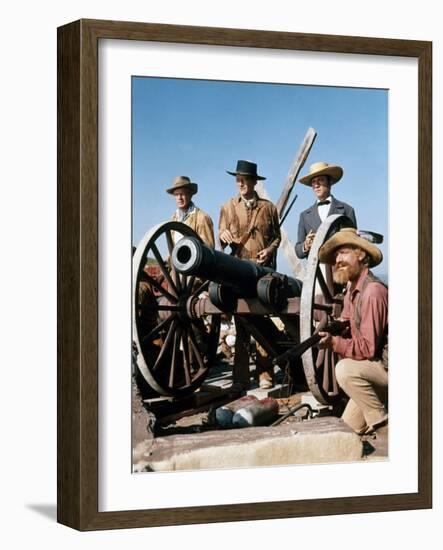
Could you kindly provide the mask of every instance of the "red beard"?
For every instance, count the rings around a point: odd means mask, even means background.
[[[340,263],[336,268],[333,274],[334,283],[335,282],[342,285],[347,283],[348,281],[352,281],[359,277],[360,271],[360,267],[358,264],[354,265]]]

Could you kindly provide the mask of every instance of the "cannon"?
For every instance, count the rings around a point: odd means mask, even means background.
[[[334,287],[331,268],[318,263],[318,249],[336,231],[352,224],[346,216],[332,215],[323,222],[317,231],[305,269],[303,282],[250,261],[237,258],[206,246],[192,229],[180,222],[165,222],[149,230],[139,244],[133,256],[133,355],[136,378],[142,393],[176,397],[188,396],[201,386],[215,362],[220,330],[220,318],[223,313],[233,314],[243,323],[263,349],[274,359],[285,356],[286,351],[306,340],[340,317],[343,297]],[[331,350],[318,350],[315,346],[304,350],[298,363],[303,370],[308,387],[320,403],[333,404],[341,397],[335,377],[335,365],[339,357]],[[161,275],[156,277],[149,270],[154,264]]]
[[[259,298],[261,302],[279,308],[287,298],[300,296],[302,285],[301,281],[276,272],[271,268],[262,266],[249,260],[242,260],[230,255],[215,250],[204,244],[198,237],[183,237],[175,246],[172,253],[172,262],[176,270],[181,274],[195,277],[209,281],[208,289],[210,298],[212,303],[226,312],[233,312],[239,298]]]

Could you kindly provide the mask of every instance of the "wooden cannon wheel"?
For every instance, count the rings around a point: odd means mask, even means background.
[[[186,306],[189,299],[198,297],[207,285],[185,275],[179,274],[169,260],[175,243],[182,237],[189,236],[199,238],[197,234],[185,224],[171,221],[157,225],[147,232],[139,244],[133,256],[132,316],[133,320],[133,353],[136,378],[143,397],[157,394],[165,396],[181,397],[192,393],[202,384],[215,357],[218,342],[220,322],[219,316],[209,316],[205,319],[193,319],[187,315]],[[153,271],[159,272],[156,277]]]
[[[330,215],[320,226],[317,232],[308,257],[301,296],[300,315],[300,341],[303,341],[313,335],[314,331],[319,330],[328,323],[340,317],[342,306],[342,295],[338,293],[334,289],[331,266],[319,263],[318,256],[319,249],[330,236],[343,227],[348,227],[352,224],[347,217],[342,215]],[[327,405],[334,404],[341,396],[341,392],[337,384],[335,373],[335,366],[339,359],[338,355],[331,350],[320,350],[316,347],[311,347],[302,356],[303,367],[308,385],[315,398],[321,403]]]

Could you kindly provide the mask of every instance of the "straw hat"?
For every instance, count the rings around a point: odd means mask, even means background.
[[[267,178],[257,175],[257,164],[250,161],[244,160],[238,160],[237,164],[236,171],[227,171],[228,174],[236,176],[241,175],[248,176],[256,180],[264,180]]]
[[[339,247],[348,245],[358,247],[367,252],[370,258],[369,263],[369,267],[374,267],[380,264],[384,258],[379,248],[360,235],[357,229],[348,227],[342,229],[336,233],[323,244],[319,250],[319,259],[322,263],[331,264],[331,265],[335,264],[335,252]]]
[[[198,184],[192,183],[189,177],[185,176],[178,176],[174,179],[172,188],[165,189],[167,193],[172,194],[178,189],[182,188],[186,188],[190,190],[195,195],[198,191]]]
[[[302,183],[306,185],[311,186],[311,179],[316,176],[326,175],[330,176],[332,185],[340,180],[343,175],[343,170],[340,166],[336,165],[329,164],[325,162],[318,162],[311,165],[310,168],[309,173],[303,177],[298,180]]]

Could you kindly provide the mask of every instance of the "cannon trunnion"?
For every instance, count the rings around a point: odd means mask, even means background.
[[[220,318],[223,313],[234,314],[272,358],[279,357],[292,346],[305,340],[340,315],[342,300],[341,295],[335,295],[331,269],[327,266],[320,267],[318,260],[318,249],[331,234],[350,222],[345,216],[334,215],[327,218],[317,232],[308,260],[302,284],[299,280],[247,260],[242,260],[206,246],[192,229],[179,222],[166,222],[151,229],[140,242],[133,257],[133,361],[137,380],[143,394],[154,394],[178,397],[190,394],[201,386],[215,360],[219,338]],[[330,350],[310,348],[292,364],[292,368],[302,369],[310,390],[321,403],[332,404],[340,396],[335,377],[335,367],[338,357]]]

